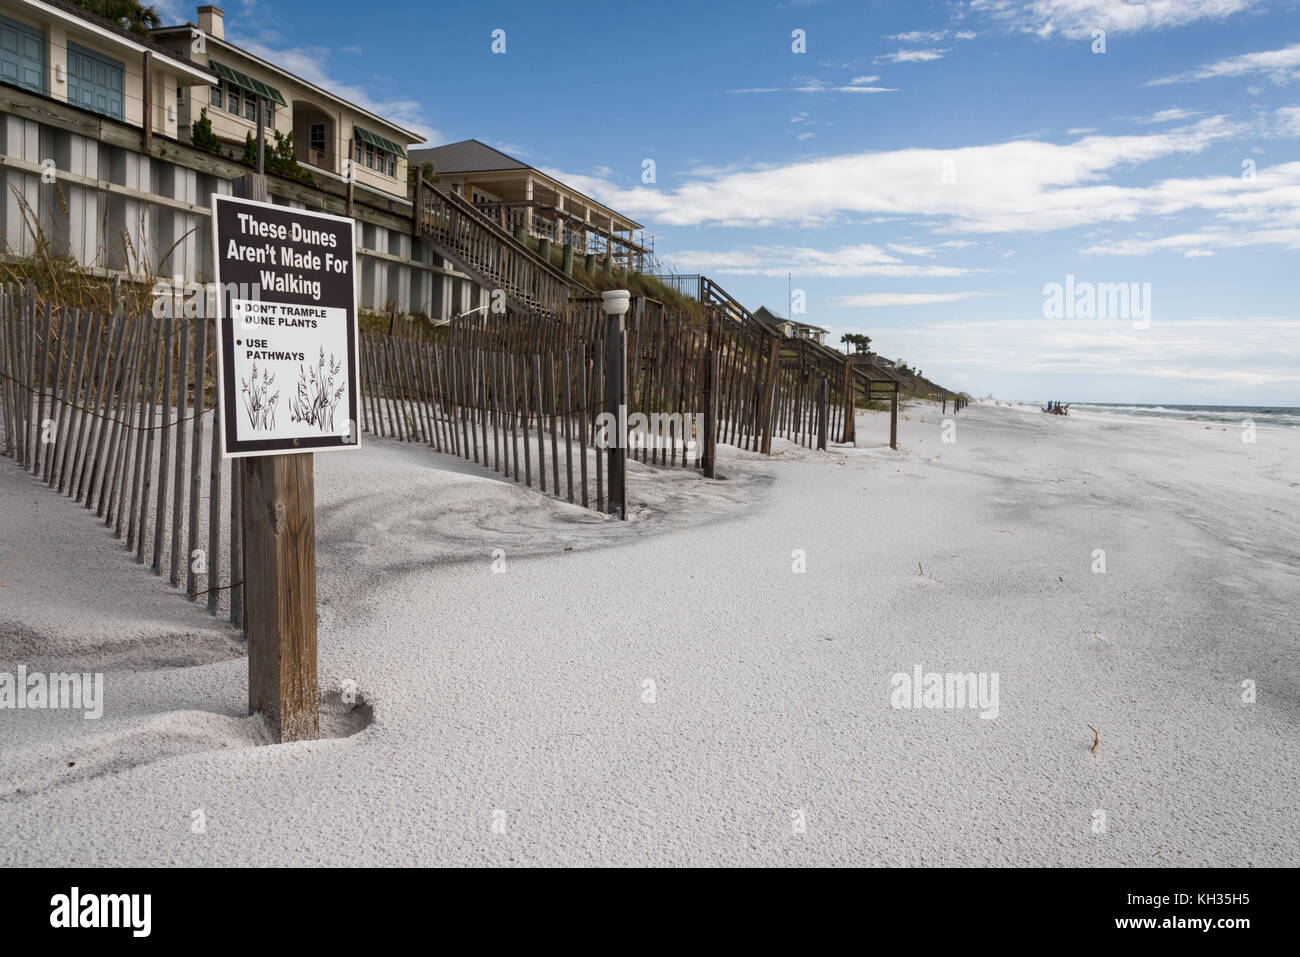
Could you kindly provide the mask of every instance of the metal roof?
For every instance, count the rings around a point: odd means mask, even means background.
[[[425,149],[411,150],[411,161],[418,164],[429,160],[433,161],[436,172],[449,174],[469,172],[482,172],[512,170],[524,170],[533,168],[475,139],[470,139],[461,142]]]
[[[796,320],[788,320],[764,306],[760,306],[753,314],[755,318],[771,326],[779,325],[788,322],[795,327],[801,329],[809,329],[824,333],[829,333],[829,329]]]
[[[544,181],[557,185],[589,205],[605,210],[630,224],[633,229],[643,228],[642,224],[572,187],[543,172],[475,139],[471,139],[431,148],[409,150],[409,162],[418,166],[427,161],[433,161],[435,174],[454,175],[468,173],[531,171]]]

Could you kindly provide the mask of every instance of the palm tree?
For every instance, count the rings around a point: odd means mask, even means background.
[[[147,6],[135,0],[74,0],[77,4],[90,12],[115,23],[128,31],[147,38],[150,30],[162,26],[162,18],[153,6]]]
[[[841,342],[854,345],[859,354],[864,353],[869,351],[870,337],[862,334],[851,334],[847,333],[841,336]],[[848,350],[846,345],[846,355]]]

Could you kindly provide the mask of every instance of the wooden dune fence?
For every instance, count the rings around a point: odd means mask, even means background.
[[[215,391],[215,334],[211,321],[101,314],[42,303],[30,287],[0,287],[0,416],[4,453],[45,484],[94,513],[142,564],[212,612],[243,626],[241,499],[242,470],[221,459]],[[440,452],[459,456],[549,496],[602,511],[618,511],[610,495],[610,457],[599,426],[609,377],[606,318],[599,299],[573,301],[564,315],[476,315],[458,318],[443,330],[409,322],[390,322],[391,334],[362,334],[360,341],[362,427],[375,435],[426,444]],[[823,346],[790,344],[711,305],[699,313],[669,310],[654,300],[636,298],[625,320],[626,421],[643,441],[630,443],[628,458],[658,468],[701,468],[716,441],[766,453],[774,434],[824,448],[828,435],[847,436],[858,384]]]
[[[783,342],[775,398],[774,433],[809,448],[827,449],[829,441],[849,442],[854,437],[851,418],[853,381],[851,368],[844,357],[808,339],[788,339]]]
[[[0,419],[4,426],[4,453],[45,484],[93,512],[140,562],[192,599],[204,601],[210,613],[228,615],[234,625],[243,626],[242,575],[232,576],[229,569],[242,569],[238,495],[230,495],[231,467],[220,458],[215,405],[215,360],[212,324],[206,320],[110,315],[40,304],[30,287],[0,288]]]
[[[600,429],[601,412],[618,413],[605,404],[606,360],[603,314],[579,308],[564,323],[544,316],[475,316],[453,321],[445,342],[376,334],[362,336],[363,428],[373,434],[426,444],[438,451],[457,455],[520,483],[569,502],[608,512],[609,443],[617,440],[618,428]],[[683,328],[681,317],[656,316],[627,330],[627,420],[635,425],[635,413],[646,416],[641,440],[629,443],[628,458],[659,467],[699,467],[706,447],[702,424],[706,356],[694,347],[698,333]]]

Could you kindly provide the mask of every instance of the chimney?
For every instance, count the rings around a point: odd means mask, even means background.
[[[216,39],[224,39],[224,11],[220,8],[212,5],[198,6],[198,26],[207,34]]]

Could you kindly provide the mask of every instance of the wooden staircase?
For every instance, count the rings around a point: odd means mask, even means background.
[[[565,314],[571,296],[594,296],[593,292],[545,260],[445,185],[429,183],[421,177],[415,181],[412,200],[414,206],[413,235],[431,246],[440,256],[487,288],[502,291],[507,305],[514,311],[558,318]]]

